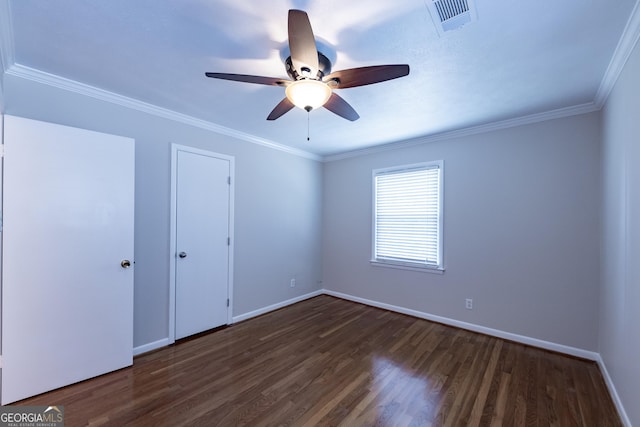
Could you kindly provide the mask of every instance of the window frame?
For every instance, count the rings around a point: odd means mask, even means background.
[[[444,224],[444,160],[431,161],[374,169],[372,171],[372,214],[371,255],[370,264],[379,267],[385,267],[426,272],[430,273],[443,274],[445,270],[444,263],[444,240],[443,236]],[[432,169],[434,168],[439,169],[438,208],[438,223],[437,227],[438,239],[437,247],[438,255],[438,262],[435,264],[430,264],[413,261],[389,260],[391,259],[376,258],[377,226],[376,216],[377,210],[376,177],[384,174],[408,172],[419,170]]]

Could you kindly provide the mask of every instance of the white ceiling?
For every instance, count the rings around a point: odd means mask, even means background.
[[[571,107],[593,103],[637,0],[564,0],[558,1],[476,0],[478,20],[439,37],[424,0],[367,1],[251,0],[10,0],[8,8],[12,25],[13,61],[18,64],[158,106],[268,141],[324,156],[406,139],[451,131]],[[205,78],[204,71],[286,77],[282,56],[287,47],[287,10],[293,8],[307,10],[320,50],[333,61],[333,70],[369,65],[409,63],[411,74],[405,78],[337,92],[362,116],[357,122],[349,122],[321,108],[309,114],[311,141],[307,141],[307,113],[297,108],[271,123],[265,117],[284,96],[284,88]]]

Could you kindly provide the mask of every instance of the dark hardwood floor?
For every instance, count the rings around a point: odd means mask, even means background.
[[[65,425],[216,426],[321,426],[330,425],[359,426],[622,426],[596,364],[511,342],[326,296],[320,296],[185,342],[137,357],[132,367],[19,402],[23,405],[65,405]]]

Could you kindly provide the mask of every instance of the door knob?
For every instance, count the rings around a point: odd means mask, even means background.
[[[126,269],[130,267],[131,266],[131,262],[129,260],[125,259],[126,260],[122,260],[120,264],[122,268]]]
[[[177,255],[181,258],[185,258],[187,257],[187,253],[183,251],[184,252],[181,252]]]

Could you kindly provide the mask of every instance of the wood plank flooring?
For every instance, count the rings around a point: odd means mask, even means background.
[[[24,405],[64,405],[66,425],[161,426],[498,426],[622,426],[596,364],[511,342],[326,296],[320,296],[268,314],[136,358],[132,367],[19,402]]]

